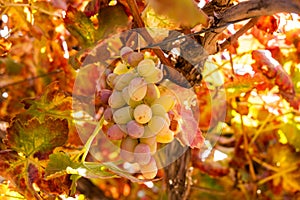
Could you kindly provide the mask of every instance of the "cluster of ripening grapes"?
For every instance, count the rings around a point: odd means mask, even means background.
[[[173,108],[176,103],[176,99],[173,95],[167,94],[164,95],[156,84],[162,80],[163,74],[161,70],[157,68],[155,63],[152,59],[144,57],[144,53],[134,52],[130,47],[123,47],[121,51],[122,62],[118,63],[113,72],[107,76],[106,81],[109,86],[113,89],[108,101],[109,106],[104,113],[104,119],[109,123],[109,127],[106,132],[107,137],[111,140],[121,140],[120,147],[120,155],[123,160],[132,163],[137,163],[140,167],[141,172],[145,178],[150,179],[154,178],[158,172],[156,160],[153,156],[157,150],[159,143],[169,143],[173,141],[174,137],[174,131],[170,130],[170,118],[168,113]]]

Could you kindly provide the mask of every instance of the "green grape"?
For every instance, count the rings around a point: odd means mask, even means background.
[[[117,124],[115,124],[111,126],[107,131],[107,135],[109,139],[114,140],[119,140],[121,139],[126,135],[120,128]]]
[[[155,68],[153,73],[150,75],[146,77],[145,78],[146,82],[149,83],[156,83],[162,80],[163,78],[163,74],[162,70],[161,70],[157,68]]]
[[[133,119],[133,109],[129,106],[124,107],[120,108],[113,112],[113,119],[115,123],[120,124],[126,124]]]
[[[119,127],[125,134],[129,134],[127,132],[127,128],[126,124],[117,124],[115,125],[119,126]]]
[[[130,98],[128,91],[128,87],[125,87],[122,91],[122,96],[126,103],[132,107],[133,108],[134,108],[138,105],[142,104],[144,102],[140,101],[135,101]]]
[[[131,80],[136,77],[136,74],[132,73],[127,73],[119,75],[119,77],[117,81],[114,86],[114,89],[122,91],[120,90],[122,90],[126,87],[127,87]]]
[[[144,165],[140,165],[140,169],[143,176],[147,179],[152,179],[156,177],[158,171],[156,162],[154,158],[155,157],[151,157],[150,161],[148,161],[150,162]]]
[[[168,125],[170,125],[170,121],[168,113],[165,111],[164,107],[160,104],[153,104],[151,107],[153,117],[154,116],[158,116],[163,117],[166,121]]]
[[[107,77],[106,79],[106,83],[112,88],[114,87],[115,81],[115,80],[118,76],[118,75],[114,73],[110,73]]]
[[[137,71],[139,75],[145,77],[149,76],[153,73],[155,72],[155,64],[153,60],[149,59],[145,59],[143,60],[139,63],[137,67]]]
[[[163,106],[166,112],[168,112],[175,106],[176,100],[174,96],[170,95],[164,95],[154,101],[152,104],[159,104]]]
[[[152,117],[152,113],[151,109],[148,105],[144,104],[140,104],[142,105],[138,105],[134,110],[133,114],[134,118],[137,122],[141,124],[145,124],[145,123],[149,122]]]
[[[138,123],[134,120],[132,120],[127,123],[126,128],[128,135],[132,137],[133,138],[139,138],[143,136],[144,132],[144,127],[143,125]]]
[[[150,121],[149,120],[148,126],[153,133],[153,134],[157,135],[156,134],[162,130],[165,125],[166,124],[167,124],[166,120],[162,117],[158,116],[153,116]]]
[[[147,138],[155,136],[156,134],[152,131],[151,130],[148,125],[145,125],[144,128],[144,136],[143,134],[142,138]]]
[[[160,104],[152,104],[151,107],[152,112],[153,116],[160,116],[165,118],[165,117],[167,113],[164,107]]]
[[[147,84],[144,79],[140,77],[135,77],[137,78],[132,79],[130,83],[129,82],[128,91],[129,95],[131,99],[135,101],[139,101],[143,99],[145,97],[147,89]]]
[[[111,108],[119,108],[125,105],[126,103],[122,96],[122,92],[114,90],[110,97],[109,98],[108,103]]]
[[[149,163],[151,158],[150,148],[149,145],[141,143],[137,144],[134,150],[134,158],[135,162],[136,162],[141,165],[145,165]]]
[[[131,137],[126,137],[126,138],[122,140],[120,147],[120,154],[121,158],[128,162],[134,162],[134,153],[133,153],[136,146],[137,144],[138,146],[138,140],[130,138]]]
[[[147,86],[147,90],[146,94],[144,98],[144,102],[148,104],[152,104],[152,103],[155,99],[160,98],[160,92],[158,87],[153,83],[148,83]]]
[[[118,63],[116,67],[114,68],[113,73],[117,74],[119,75],[124,74],[132,70],[132,69],[134,69],[129,66],[123,63]]]
[[[170,130],[168,125],[166,123],[165,126],[161,129],[162,130],[158,132],[156,136],[156,141],[159,143],[169,143],[173,141],[174,137],[174,133]]]
[[[153,137],[141,138],[140,139],[140,143],[147,144],[149,145],[150,149],[150,151],[151,155],[155,154],[157,150],[157,145],[156,136],[151,136]]]

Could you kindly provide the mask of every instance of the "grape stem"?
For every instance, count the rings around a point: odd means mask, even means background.
[[[83,154],[81,159],[82,163],[86,161],[85,160],[87,156],[92,143],[94,139],[99,132],[102,128],[104,121],[104,116],[102,116],[95,129],[94,130],[94,131],[87,141],[83,148],[84,153]]]
[[[127,3],[130,8],[134,20],[136,24],[139,28],[144,28],[145,26],[145,25],[141,17],[138,9],[137,4],[135,0],[127,0]],[[173,67],[173,66],[170,61],[170,60],[165,57],[163,51],[158,47],[153,49],[154,53],[158,56],[162,63],[168,66]],[[151,44],[150,45],[154,43],[154,40],[148,32],[144,29],[140,30],[140,33],[147,43]]]

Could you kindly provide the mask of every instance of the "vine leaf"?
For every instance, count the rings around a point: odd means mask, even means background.
[[[296,148],[300,148],[300,139],[299,135],[300,131],[300,127],[299,124],[293,123],[290,120],[290,122],[285,124],[281,129],[284,133],[285,134],[288,141],[288,142]]]
[[[300,190],[300,189],[299,166],[300,165],[299,158],[300,154],[296,152],[295,151],[291,146],[279,144],[278,143],[268,148],[268,155],[272,155],[270,156],[272,163],[278,166],[279,166],[279,171],[277,172],[278,174],[273,175],[272,183],[275,188],[281,188],[285,191],[289,191],[294,192]]]
[[[55,118],[66,119],[68,119],[71,115],[72,101],[72,97],[68,96],[59,89],[59,84],[58,82],[54,82],[50,84],[45,88],[45,91],[41,97],[39,98],[30,99],[26,99],[22,100],[22,103],[26,106],[24,106],[27,110],[26,112],[31,115],[37,117],[37,119],[41,122],[43,122],[45,117],[47,116],[51,116]]]
[[[20,153],[23,153],[26,157],[30,156],[34,154],[41,154],[50,152],[56,147],[64,145],[68,138],[68,124],[67,120],[54,119],[49,117],[46,117],[44,122],[40,123],[36,118],[32,118],[26,114],[20,114],[12,123],[8,131],[6,142],[7,146],[12,149]]]
[[[91,45],[95,42],[95,30],[94,26],[92,22],[83,12],[79,11],[75,8],[74,8],[70,6],[69,7],[66,13],[66,17],[64,18],[64,22],[68,31],[75,37],[77,38],[80,43],[83,47],[87,47]]]
[[[49,179],[54,177],[58,177],[63,175],[67,173],[66,172],[67,167],[70,167],[75,168],[79,167],[80,163],[73,162],[70,157],[70,156],[63,152],[56,152],[58,153],[54,153],[49,156],[49,161],[46,168],[45,169],[45,175],[46,179]]]
[[[126,28],[128,23],[128,19],[126,14],[124,11],[123,7],[119,5],[115,5],[117,6],[111,6],[100,9],[99,13],[98,14],[99,27],[97,30],[97,40],[102,39],[113,33],[116,33],[116,30],[121,30]]]
[[[155,12],[161,15],[164,15],[172,19],[178,24],[188,27],[193,27],[198,24],[202,24],[205,27],[209,25],[209,18],[202,10],[198,8],[196,4],[191,0],[151,0],[149,1],[149,5],[153,8]]]

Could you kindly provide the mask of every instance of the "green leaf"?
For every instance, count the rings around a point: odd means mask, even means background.
[[[56,152],[58,153],[54,153],[49,156],[49,161],[47,166],[45,170],[45,173],[46,179],[50,179],[51,178],[56,177],[67,174],[66,170],[68,166],[69,167],[76,168],[80,166],[81,164],[77,162],[72,161],[69,155],[63,152]]]
[[[87,47],[91,45],[95,42],[95,29],[93,24],[91,20],[82,12],[70,6],[68,10],[67,11],[65,19],[64,17],[64,22],[68,31],[76,38],[77,38],[80,43],[83,47]]]
[[[64,92],[60,90],[59,84],[58,82],[54,82],[50,84],[45,88],[45,91],[41,97],[36,99],[37,98],[31,99],[25,99],[21,101],[25,105],[25,109],[27,109],[27,113],[31,115],[36,117],[40,122],[43,122],[46,116],[50,116],[54,118],[65,119],[71,119],[71,117],[72,97],[68,96],[66,96]]]
[[[191,0],[149,0],[149,6],[153,8],[156,13],[160,15],[164,15],[170,18],[170,19],[174,20],[174,22],[182,26],[189,27],[193,27],[198,24],[202,24],[205,27],[209,25],[209,18],[201,9],[197,7],[196,3]]]
[[[288,142],[296,148],[300,148],[300,125],[295,123],[296,122],[289,122],[291,123],[286,123],[281,129],[282,131],[286,136]]]
[[[128,18],[122,6],[118,5],[114,6],[107,7],[100,9],[98,16],[99,23],[99,27],[97,31],[97,40],[105,38],[110,35],[118,32],[115,31],[120,31],[120,29],[128,27],[127,26],[128,22]]]
[[[22,153],[27,157],[28,157],[36,153],[47,153],[51,151],[56,147],[64,145],[68,138],[68,124],[67,120],[54,119],[49,117],[46,117],[44,122],[40,123],[38,119],[32,117],[26,114],[20,114],[12,123],[8,131],[6,143],[12,149],[20,153]]]

